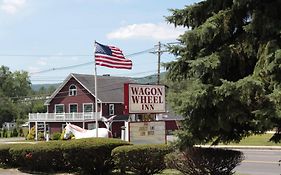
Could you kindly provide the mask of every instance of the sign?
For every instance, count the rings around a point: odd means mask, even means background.
[[[163,121],[158,121],[154,122],[128,122],[129,140],[127,140],[134,144],[162,144],[166,143],[165,124],[165,122]]]
[[[125,113],[129,114],[144,113],[163,113],[166,111],[165,106],[165,86],[163,85],[153,85],[133,84],[125,84],[124,87],[124,95]]]

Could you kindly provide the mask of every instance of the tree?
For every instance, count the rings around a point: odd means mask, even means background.
[[[13,103],[10,98],[7,97],[2,94],[1,95],[1,90],[0,92],[0,125],[1,127],[4,122],[10,122],[14,121],[14,119],[18,116],[17,113],[17,109]]]
[[[180,146],[187,146],[212,142],[216,144],[220,142],[240,141],[244,137],[254,134],[260,134],[277,127],[275,138],[280,138],[281,126],[281,75],[281,48],[281,20],[279,12],[281,0],[206,0],[186,7],[182,9],[171,9],[172,16],[166,17],[167,21],[177,26],[182,26],[190,28],[184,34],[179,37],[180,45],[170,46],[170,52],[177,56],[177,60],[171,62],[165,65],[168,71],[167,75],[171,86],[168,99],[176,112],[184,116],[183,132],[179,132]]]
[[[30,83],[31,85],[28,75],[28,73],[24,71],[19,71],[11,72],[8,67],[4,66],[1,66],[0,69],[0,124],[1,126],[3,122],[10,122],[15,120],[19,118],[26,118],[27,114],[25,98],[29,93],[30,95],[31,88]]]

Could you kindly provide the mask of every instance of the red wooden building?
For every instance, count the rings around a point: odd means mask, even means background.
[[[70,74],[45,103],[47,106],[47,113],[37,113],[29,114],[29,127],[35,126],[36,130],[40,132],[52,134],[56,132],[61,132],[65,126],[66,122],[70,122],[83,128],[88,129],[95,129],[95,91],[95,83],[93,75],[77,74]],[[113,115],[118,115],[114,119],[112,126],[112,133],[114,137],[121,137],[121,127],[124,126],[124,121],[133,120],[137,120],[139,116],[132,115],[129,120],[129,115],[124,115],[124,84],[134,82],[131,78],[125,77],[115,77],[106,75],[108,76],[97,76],[97,93],[98,107],[99,127],[105,127],[101,120],[101,116],[108,118]],[[166,128],[169,130],[174,130],[178,127],[174,119],[170,120],[167,120],[167,124]],[[37,131],[36,133],[36,140],[37,138]]]

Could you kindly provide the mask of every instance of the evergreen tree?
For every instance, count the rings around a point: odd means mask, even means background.
[[[281,124],[281,65],[281,17],[279,11],[281,7],[281,0],[206,0],[186,7],[182,9],[171,9],[171,16],[166,17],[167,21],[177,26],[189,27],[187,31],[179,37],[180,44],[170,47],[170,52],[177,56],[176,60],[165,65],[168,71],[167,77],[172,82],[168,98],[176,112],[184,116],[183,131],[179,133],[180,146],[188,146],[210,142],[214,144],[221,142],[239,141],[244,137],[254,134],[260,134],[277,127],[278,129],[274,137],[278,141]]]

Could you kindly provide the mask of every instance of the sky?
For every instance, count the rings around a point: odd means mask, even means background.
[[[199,0],[122,0],[0,0],[0,64],[8,67],[12,72],[17,71],[28,71],[32,84],[55,83],[61,82],[71,73],[94,74],[93,49],[94,45],[94,41],[107,45],[113,45],[119,47],[127,58],[132,60],[133,64],[132,70],[126,70],[114,69],[98,66],[97,71],[98,75],[107,74],[114,76],[139,77],[145,76],[157,73],[157,55],[150,52],[156,51],[156,45],[160,42],[163,44],[176,42],[179,35],[188,29],[180,27],[176,28],[166,22],[165,17],[172,14],[168,9],[181,9],[188,5],[199,2]],[[172,61],[176,58],[172,55],[164,52],[161,56],[161,63]],[[161,72],[165,70],[161,66]]]

